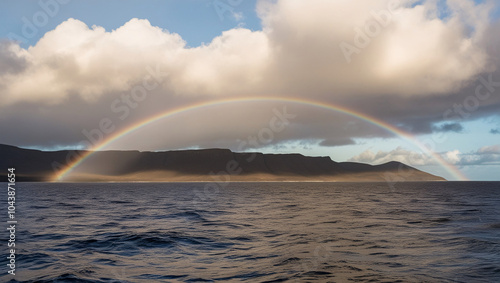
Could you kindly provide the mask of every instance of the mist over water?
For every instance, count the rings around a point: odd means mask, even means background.
[[[500,282],[500,182],[436,182],[432,183],[399,183],[392,189],[385,183],[232,183],[217,191],[204,192],[202,183],[112,183],[90,184],[68,183],[18,183],[16,193],[16,216],[18,223],[16,234],[16,276],[8,275],[5,264],[0,279],[2,283],[14,279],[19,282],[320,282]],[[4,241],[4,256],[8,256],[7,245],[8,234],[5,229],[1,236]],[[6,227],[7,213],[3,213],[1,219]],[[6,211],[6,202],[1,202],[2,211]]]

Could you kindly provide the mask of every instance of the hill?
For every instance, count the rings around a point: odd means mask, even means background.
[[[385,181],[444,181],[444,179],[419,170],[399,162],[391,162],[379,165],[373,165],[349,162],[335,162],[329,157],[310,157],[297,154],[236,153],[226,149],[205,149],[203,150],[187,150],[152,152],[130,151],[102,151],[94,152],[70,173],[66,175],[63,181],[95,182],[104,181],[151,181],[164,182],[211,181],[225,182],[230,181],[350,181],[362,182]],[[15,167],[19,181],[51,181],[56,174],[77,158],[88,153],[87,151],[43,151],[28,149],[5,145],[0,145],[0,169],[6,171],[10,167]]]

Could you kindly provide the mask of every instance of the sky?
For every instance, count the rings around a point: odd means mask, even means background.
[[[170,111],[185,109],[136,129],[105,145],[104,149],[167,150],[191,148],[229,148],[236,151],[258,151],[270,153],[299,153],[312,156],[329,156],[336,161],[349,161],[379,164],[394,160],[452,180],[459,178],[448,169],[453,167],[471,180],[500,180],[500,28],[498,4],[494,1],[450,0],[383,0],[349,1],[309,0],[272,0],[94,1],[63,0],[17,1],[0,1],[0,143],[45,150],[93,148],[143,121]],[[273,121],[281,121],[280,127],[273,127]],[[189,106],[212,103],[204,107]]]

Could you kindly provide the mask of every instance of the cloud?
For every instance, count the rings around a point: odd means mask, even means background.
[[[6,104],[27,101],[48,104],[58,104],[72,95],[77,95],[88,101],[94,101],[105,95],[118,91],[128,91],[141,79],[146,68],[160,65],[164,71],[171,74],[171,79],[168,85],[163,86],[163,90],[185,95],[193,94],[218,95],[230,93],[242,88],[247,89],[261,80],[262,66],[267,60],[267,48],[266,39],[262,32],[253,32],[240,28],[227,31],[207,45],[188,49],[181,36],[153,26],[146,20],[132,19],[121,27],[109,32],[98,26],[89,27],[79,20],[69,19],[43,36],[37,44],[25,50],[18,48],[17,53],[22,53],[29,66],[16,76],[4,76],[0,78],[7,87],[6,91],[1,96]]]
[[[414,152],[406,149],[399,147],[389,152],[383,151],[379,151],[375,153],[370,150],[366,150],[357,156],[355,156],[347,161],[374,164],[383,164],[392,161],[398,161],[406,164],[412,166],[435,164],[435,160],[430,156],[420,153]]]
[[[491,146],[487,146],[481,147],[478,151],[478,153],[483,154],[500,154],[500,145],[495,145]]]
[[[492,134],[500,134],[500,128],[495,128],[497,129],[491,129],[490,132]]]
[[[236,21],[240,21],[244,19],[244,16],[242,12],[234,12],[233,11],[232,16]]]
[[[316,0],[314,1],[277,1],[277,5],[262,0],[258,9],[263,20],[264,28],[275,52],[276,61],[274,67],[277,73],[284,74],[283,83],[289,83],[305,91],[312,88],[325,93],[349,94],[354,91],[358,94],[375,95],[379,94],[416,95],[428,95],[447,92],[458,89],[462,83],[484,70],[487,58],[481,47],[477,44],[484,36],[484,32],[487,25],[487,6],[473,5],[471,1],[449,1],[452,5],[449,18],[445,20],[438,17],[434,1],[422,1],[423,4],[411,5],[414,1],[396,1],[401,4],[395,8],[390,8],[391,1],[378,0],[372,1],[338,1]],[[359,46],[359,54],[354,54],[351,64],[347,64],[344,54],[339,47],[343,43]],[[355,44],[358,38],[364,38],[365,44]],[[369,36],[370,30],[380,30],[373,36]],[[473,32],[467,32],[465,27],[470,27]],[[300,82],[299,86],[292,82]]]
[[[387,0],[353,1],[335,1],[319,0],[291,1],[259,1],[257,9],[263,24],[263,30],[253,31],[239,27],[224,32],[209,43],[196,47],[188,47],[180,35],[152,25],[146,20],[132,19],[116,30],[107,31],[98,25],[90,27],[76,19],[69,19],[44,35],[35,45],[25,49],[12,42],[0,43],[0,131],[13,134],[0,136],[0,143],[49,146],[75,144],[83,139],[82,131],[98,128],[101,119],[110,118],[118,130],[167,110],[208,100],[254,96],[274,96],[311,99],[342,106],[377,118],[414,134],[429,133],[434,131],[459,132],[462,126],[457,114],[446,120],[442,115],[456,104],[462,104],[475,91],[479,77],[492,73],[494,81],[500,81],[497,58],[500,44],[494,35],[500,31],[500,23],[491,23],[487,15],[491,8],[487,5],[464,0],[449,0],[445,18],[433,1],[397,1],[398,5],[391,9]],[[282,107],[283,103],[247,103],[216,108],[211,112],[198,111],[172,120],[178,123],[160,122],[166,131],[144,129],[142,138],[157,148],[207,147],[214,146],[236,148],[239,140],[255,134],[268,123],[273,107]],[[320,146],[352,145],[357,138],[390,137],[388,132],[360,120],[311,107],[300,107],[287,104],[297,116],[288,129],[275,137],[273,144],[307,139],[317,141]],[[168,75],[137,104],[126,104],[135,88],[152,79],[150,69]],[[340,46],[344,42],[352,45],[378,24],[379,32],[347,62]],[[493,95],[476,110],[468,112],[467,120],[498,113],[500,95]],[[125,120],[113,110],[112,105],[128,108],[129,114]],[[141,139],[127,138],[128,147],[141,146]]]
[[[447,123],[442,125],[436,126],[433,127],[433,130],[437,132],[452,132],[459,133],[463,131],[463,126],[459,123]]]
[[[329,147],[335,146],[352,145],[357,143],[353,140],[354,139],[341,137],[342,138],[334,138],[326,139],[320,142],[319,145]]]
[[[145,67],[165,56],[173,56],[176,50],[182,49],[185,44],[179,35],[171,34],[156,27],[152,27],[147,20],[141,20],[133,19],[121,27],[111,32],[107,32],[101,27],[94,26],[90,28],[82,22],[74,19],[69,19],[61,24],[55,29],[45,34],[36,45],[24,50],[28,67],[20,74],[2,79],[7,88],[2,97],[5,102],[12,103],[24,101],[35,102],[43,104],[58,104],[71,95],[75,94],[88,101],[96,100],[101,96],[117,91],[127,91],[143,74]]]
[[[460,161],[456,163],[459,165],[500,165],[500,145],[494,145],[492,146],[485,146],[481,148],[475,152],[464,154],[462,155]]]
[[[11,42],[5,41],[0,41],[0,76],[4,76],[16,74],[22,72],[26,67],[27,63],[23,51],[18,45]]]
[[[371,150],[367,150],[360,154],[350,159],[351,162],[358,162],[374,164],[382,164],[391,161],[399,161],[411,166],[436,165],[436,161],[429,155],[408,150],[401,147],[399,147],[391,151],[379,151],[374,154]],[[479,165],[496,165],[500,164],[500,145],[495,145],[491,146],[485,146],[478,149],[478,150],[467,153],[462,153],[458,150],[438,153],[447,163],[458,166]]]
[[[13,57],[22,55],[29,65],[25,71],[15,76],[2,79],[8,87],[3,97],[7,102],[32,101],[58,103],[74,92],[86,100],[92,100],[109,92],[127,90],[146,66],[159,63],[173,78],[163,87],[181,95],[233,95],[253,93],[288,92],[330,93],[337,96],[348,95],[354,92],[359,95],[391,94],[396,95],[429,95],[456,90],[465,82],[485,70],[488,57],[479,42],[485,37],[489,7],[464,0],[449,1],[450,17],[445,19],[439,18],[434,1],[427,1],[417,5],[410,5],[414,1],[398,1],[399,5],[391,9],[389,0],[373,0],[365,2],[313,0],[309,1],[259,1],[258,10],[264,25],[263,32],[238,28],[227,31],[208,44],[194,48],[188,48],[180,35],[153,26],[146,20],[132,19],[116,30],[107,31],[97,26],[89,27],[81,21],[69,19],[43,36],[36,45],[25,50],[18,48]],[[356,38],[370,32],[370,27],[381,30],[349,65],[339,45],[344,42],[355,44]]]

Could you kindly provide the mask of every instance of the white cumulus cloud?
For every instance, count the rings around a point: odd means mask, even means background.
[[[375,153],[370,150],[367,150],[356,156],[353,157],[348,161],[375,164],[382,164],[391,161],[398,161],[411,166],[436,165],[436,160],[430,155],[405,149],[401,147],[399,147],[391,151],[379,151]],[[465,153],[455,150],[438,153],[444,161],[450,164],[459,166],[474,165],[485,165],[500,164],[500,145],[494,145],[492,146],[484,146],[475,151]]]
[[[377,95],[426,96],[447,93],[458,89],[487,68],[488,53],[481,43],[489,26],[488,13],[492,8],[485,4],[476,4],[471,0],[447,0],[448,15],[444,18],[435,1],[419,1],[369,0],[363,1],[297,0],[259,1],[258,10],[263,23],[263,31],[234,28],[223,33],[208,44],[193,48],[188,48],[181,36],[150,24],[147,20],[133,19],[116,30],[109,31],[97,26],[90,27],[76,19],[69,19],[42,37],[34,46],[25,49],[11,43],[9,58],[2,55],[0,65],[19,60],[25,62],[20,72],[0,72],[0,97],[5,105],[25,101],[57,105],[74,94],[85,100],[91,101],[112,92],[129,90],[143,75],[146,67],[160,65],[163,71],[169,73],[169,79],[162,86],[165,91],[178,95],[219,96],[283,94],[303,96],[340,97]],[[355,46],[359,52],[352,54],[349,64],[341,47],[343,43]],[[364,38],[362,46],[355,44]]]

